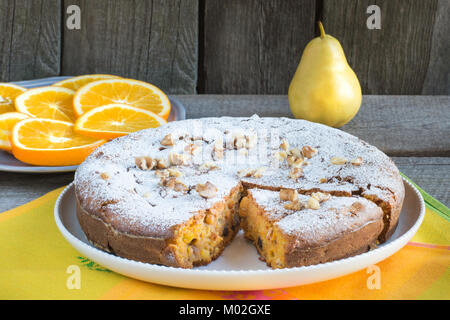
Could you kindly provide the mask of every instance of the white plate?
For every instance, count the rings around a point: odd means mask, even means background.
[[[423,220],[425,212],[425,205],[422,197],[415,187],[408,182],[404,181],[406,192],[404,204],[397,229],[391,238],[376,249],[356,256],[327,263],[310,266],[285,269],[272,270],[259,260],[256,250],[243,236],[242,231],[238,234],[230,246],[226,248],[219,258],[206,266],[189,269],[183,269],[143,263],[116,256],[100,250],[94,247],[89,243],[80,227],[76,216],[74,186],[70,185],[61,193],[55,205],[55,221],[60,231],[70,244],[85,256],[106,267],[118,273],[144,281],[173,286],[187,288],[213,290],[256,290],[280,288],[307,284],[327,280],[355,272],[377,263],[387,258],[402,248],[414,236]]]
[[[15,158],[10,153],[0,150],[0,171],[18,172],[25,173],[45,173],[66,172],[75,171],[78,166],[35,166],[21,162]],[[31,80],[16,82],[13,83],[27,88],[31,88],[50,85],[54,83],[71,77],[65,76],[60,77],[55,77]],[[168,121],[185,120],[185,107],[175,98],[169,97],[172,106]]]

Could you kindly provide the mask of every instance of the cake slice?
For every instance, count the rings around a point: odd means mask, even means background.
[[[324,193],[317,192],[310,195],[302,195],[293,190],[283,189],[279,192],[259,189],[250,189],[242,200],[240,206],[241,223],[246,237],[254,243],[262,259],[272,268],[296,267],[322,263],[351,256],[368,251],[372,245],[376,244],[378,237],[384,226],[382,209],[372,202],[362,197],[337,197]]]

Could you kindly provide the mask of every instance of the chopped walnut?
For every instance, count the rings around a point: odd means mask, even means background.
[[[295,168],[299,168],[305,163],[303,158],[297,158],[292,162],[291,167]]]
[[[337,165],[343,165],[347,163],[347,159],[346,159],[342,157],[332,157],[330,160],[331,163]]]
[[[185,191],[189,190],[188,189],[188,187],[181,182],[176,179],[177,178],[171,177],[173,178],[165,178],[161,179],[161,185],[168,188],[178,192]]]
[[[135,163],[138,168],[142,170],[150,170],[154,168],[157,164],[157,162],[156,160],[151,158],[152,157],[141,156],[143,157],[136,157],[135,159]]]
[[[282,161],[287,158],[287,154],[286,151],[280,151],[276,153],[275,156],[277,159]]]
[[[317,192],[315,192],[311,194],[311,197],[314,198],[320,202],[323,202],[329,200],[331,197],[331,195],[327,193]]]
[[[256,170],[248,169],[241,169],[243,170],[239,170],[237,174],[240,177],[251,177],[255,171]]]
[[[288,210],[298,211],[302,209],[303,208],[303,204],[298,200],[294,201],[292,201],[285,204],[284,205],[283,207]]]
[[[160,141],[161,145],[168,146],[173,146],[174,144],[174,139],[172,135],[173,134],[168,134]]]
[[[318,152],[318,150],[309,146],[303,146],[302,148],[302,152],[303,156],[309,159],[315,156]]]
[[[289,148],[289,144],[287,140],[285,139],[283,139],[280,145],[280,148],[284,150],[285,151],[287,151]]]
[[[211,183],[209,182],[204,183],[206,184],[197,184],[196,186],[196,190],[200,196],[206,199],[213,198],[215,197],[218,191],[217,187]]]
[[[169,164],[177,166],[184,165],[188,162],[188,158],[186,155],[175,153],[177,152],[173,152],[169,153]]]
[[[293,168],[289,173],[289,178],[297,180],[298,179],[302,176],[303,176],[303,172],[302,168]]]
[[[326,183],[328,180],[329,179],[323,178],[322,178],[318,181],[321,183]]]
[[[108,173],[104,172],[100,174],[100,176],[103,180],[107,180],[111,177],[110,176]]]
[[[156,167],[159,169],[165,169],[169,167],[169,162],[165,159],[157,159],[157,163]]]
[[[177,169],[173,168],[171,168],[167,169],[167,170],[170,177],[179,177],[183,176],[183,173],[181,172]]]
[[[303,156],[301,151],[299,150],[301,149],[295,148],[289,150],[289,154],[295,156],[297,158],[302,158]]]
[[[169,171],[167,170],[156,170],[155,173],[155,175],[161,178],[166,178],[170,176]]]
[[[183,149],[187,152],[192,155],[198,155],[201,151],[202,150],[201,146],[200,146],[196,144],[189,144]]]
[[[291,166],[297,159],[295,156],[289,155],[291,156],[287,156],[286,160],[289,165]]]
[[[310,209],[317,210],[320,208],[320,204],[318,200],[316,198],[312,197],[310,197],[307,202],[306,207],[306,208]]]
[[[352,165],[359,166],[363,163],[363,161],[362,157],[358,157],[350,161]]]
[[[282,201],[296,201],[298,198],[298,194],[297,190],[287,189],[281,189],[279,193],[280,199]]]
[[[261,178],[266,170],[268,168],[262,167],[255,169],[243,169],[238,171],[238,176],[241,177],[246,177]]]
[[[205,171],[209,171],[213,170],[218,169],[218,166],[213,162],[210,161],[206,162],[199,167],[200,170]]]

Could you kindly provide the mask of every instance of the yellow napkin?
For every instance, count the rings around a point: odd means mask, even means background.
[[[427,208],[424,221],[417,234],[407,246],[389,258],[381,262],[377,266],[335,279],[309,285],[272,290],[236,292],[230,291],[206,291],[175,288],[138,281],[112,272],[84,257],[67,243],[56,227],[53,216],[53,210],[56,199],[63,188],[59,188],[23,206],[0,214],[0,299],[450,299],[450,223],[442,216],[437,214],[431,206]],[[79,281],[74,280],[79,271]]]

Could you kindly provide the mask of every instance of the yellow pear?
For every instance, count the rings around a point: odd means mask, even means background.
[[[304,51],[295,74],[290,84],[288,93],[290,109],[294,116],[298,118],[321,123],[334,127],[340,127],[347,123],[355,116],[359,109],[362,101],[362,96],[360,84],[356,75],[349,65],[341,45],[337,39],[331,36],[326,34],[320,21],[319,26],[321,35],[309,42]]]

